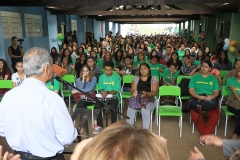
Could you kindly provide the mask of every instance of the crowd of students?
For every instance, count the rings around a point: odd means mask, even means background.
[[[51,49],[50,54],[53,60],[54,66],[54,71],[65,70],[59,75],[70,74],[76,75],[76,85],[78,88],[88,92],[94,91],[95,86],[98,82],[98,89],[102,97],[105,98],[109,95],[115,97],[109,100],[109,105],[113,108],[117,109],[120,99],[119,95],[121,86],[121,77],[125,75],[136,75],[132,84],[124,86],[124,89],[131,92],[132,96],[136,98],[139,95],[144,99],[137,102],[141,103],[140,108],[133,103],[129,103],[127,114],[131,119],[127,122],[133,126],[136,111],[142,108],[143,126],[144,129],[149,129],[150,121],[150,114],[154,109],[156,105],[156,97],[159,86],[163,85],[170,86],[176,85],[176,80],[179,75],[192,76],[189,85],[189,92],[191,96],[200,100],[211,100],[219,96],[220,85],[222,86],[223,82],[220,76],[220,70],[229,70],[227,85],[229,89],[229,94],[233,94],[238,100],[240,95],[239,89],[240,55],[240,48],[238,51],[238,56],[229,62],[227,51],[223,51],[219,52],[210,50],[209,46],[203,46],[193,41],[189,42],[184,38],[180,37],[160,36],[131,36],[124,38],[119,35],[114,37],[110,34],[106,35],[105,39],[101,42],[97,42],[94,38],[94,34],[90,34],[92,38],[88,39],[86,44],[82,43],[78,44],[77,40],[71,39],[63,44],[58,53],[55,47]],[[202,135],[212,134],[219,118],[219,106],[214,110],[208,112],[208,121],[206,125],[203,123],[202,114],[203,110],[199,109],[199,114],[191,109],[190,112],[194,123]],[[23,66],[21,60],[14,61],[17,72],[12,74],[5,60],[0,58],[0,80],[8,80],[12,79],[14,87],[19,86],[26,77],[24,73]],[[58,93],[60,88],[59,82],[54,79],[46,84],[48,88]],[[97,134],[103,129],[102,114],[97,117],[97,125],[93,134]],[[239,127],[240,123],[240,118],[238,119],[237,125],[233,133],[233,139],[237,139],[240,135]],[[92,103],[82,101],[77,104],[77,108],[84,108]],[[228,105],[228,110],[239,117],[240,111]],[[111,111],[111,117],[112,123],[117,122],[117,114]],[[103,107],[101,103],[95,103],[95,109],[101,109]],[[0,96],[3,96],[8,90],[0,89]],[[72,120],[75,120],[78,114],[77,109],[72,116]],[[163,97],[159,103],[162,105],[166,104]],[[175,100],[173,96],[171,104],[175,106]],[[72,90],[72,95],[79,92],[75,90]],[[12,41],[16,40],[13,36]]]

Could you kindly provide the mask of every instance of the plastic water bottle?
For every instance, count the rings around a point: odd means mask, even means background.
[[[97,127],[97,120],[95,120],[94,123],[94,129],[98,128]]]

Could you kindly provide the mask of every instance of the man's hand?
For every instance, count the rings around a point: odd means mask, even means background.
[[[200,137],[200,141],[206,145],[213,145],[218,147],[222,147],[223,145],[223,139],[217,136],[213,135],[204,135]]]
[[[189,158],[189,160],[197,160],[201,158],[204,159],[204,158],[203,154],[199,151],[197,147],[194,147],[195,152],[190,151]]]
[[[101,91],[101,94],[103,98],[106,98],[107,94],[107,92],[105,91]]]
[[[20,155],[19,154],[15,155],[13,153],[5,152],[3,156],[2,155],[2,151],[3,149],[1,145],[0,146],[0,160],[21,160],[20,157]]]

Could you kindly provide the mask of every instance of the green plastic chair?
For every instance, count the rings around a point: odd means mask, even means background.
[[[227,76],[227,74],[230,72],[226,70],[220,70],[219,73],[220,71],[220,76],[222,79]]]
[[[92,110],[92,127],[94,127],[94,119],[93,110],[95,106],[95,104],[87,106],[86,107],[87,109]],[[95,92],[98,92],[98,83],[96,83],[95,88]],[[77,104],[74,104],[73,109],[75,110],[77,106]]]
[[[222,96],[220,100],[220,107],[224,112],[226,118],[225,119],[225,125],[224,136],[226,137],[227,128],[228,120],[228,116],[234,116],[234,114],[232,112],[228,111],[228,109],[226,105],[222,105],[222,102],[223,98],[228,96],[228,92],[227,87],[223,86],[221,92],[222,90]],[[219,120],[220,122],[220,119]]]
[[[159,96],[158,100],[160,101],[160,97],[163,96],[174,96],[178,97],[178,98],[180,102],[180,106],[164,105],[160,105],[160,106],[156,108],[157,114],[158,112],[159,126],[159,137],[160,135],[160,128],[161,116],[175,116],[179,117],[180,136],[181,137],[182,135],[182,115],[183,115],[181,110],[182,108],[182,102],[180,97],[181,95],[181,91],[180,87],[176,86],[161,86],[159,89]],[[158,103],[159,105],[159,102]]]
[[[121,89],[121,112],[123,107],[124,109],[124,100],[122,99],[127,99],[131,97],[131,95],[132,97],[131,92],[124,92],[123,89],[124,84],[131,84],[135,76],[133,75],[124,75],[123,78],[123,83]],[[122,116],[121,117],[122,119]]]
[[[71,102],[71,94],[72,96],[71,90],[65,89],[63,89],[63,85],[64,84],[60,83],[60,89],[63,100],[64,100],[64,97],[68,97],[69,99],[69,110],[70,112]],[[72,85],[76,86],[75,83],[76,80],[74,75],[72,74],[66,74],[61,78],[64,80],[68,82],[74,84]]]
[[[0,80],[0,89],[12,89],[13,88],[13,84],[12,80]],[[0,103],[1,101],[3,97],[0,97]]]
[[[227,80],[225,76],[223,79],[223,86],[226,86]]]

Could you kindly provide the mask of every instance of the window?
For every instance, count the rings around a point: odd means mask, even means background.
[[[42,36],[42,19],[41,15],[28,14],[24,14],[25,21],[26,37],[38,37]]]
[[[17,12],[13,12],[1,11],[2,28],[3,30],[3,38],[10,38],[14,36],[18,37],[19,38],[23,37],[22,29],[21,18],[21,14]]]

